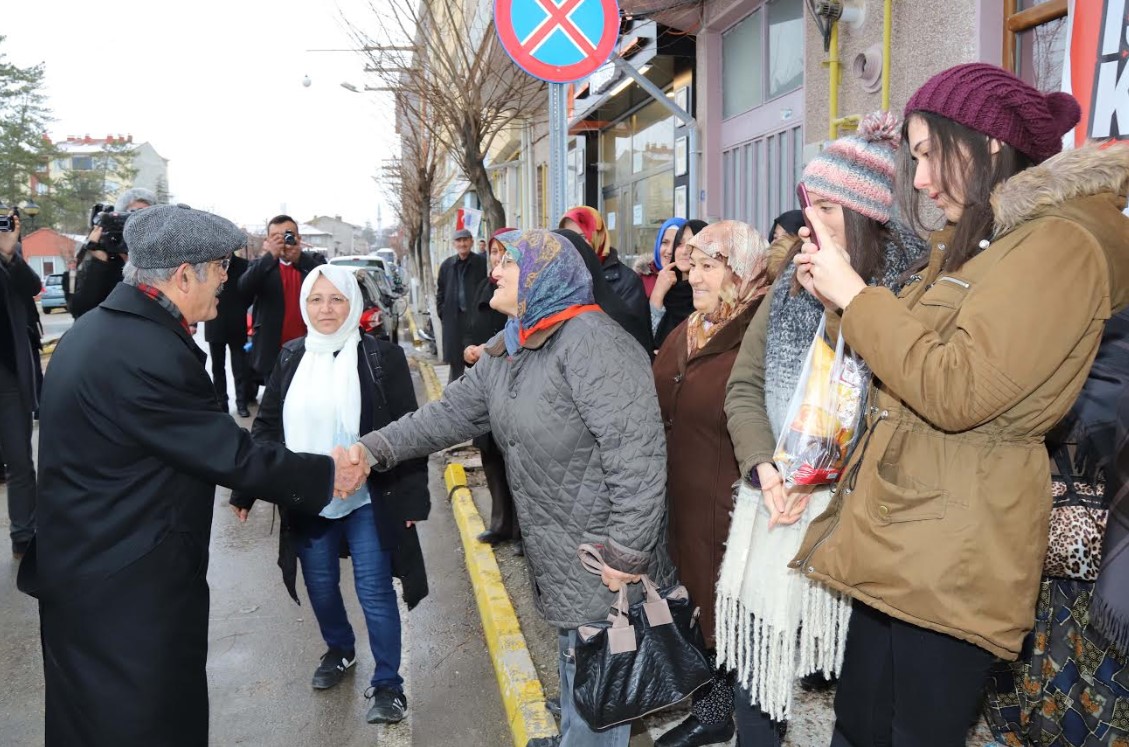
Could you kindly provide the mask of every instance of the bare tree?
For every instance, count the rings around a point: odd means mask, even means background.
[[[505,208],[494,193],[486,161],[497,137],[517,120],[537,114],[545,107],[544,84],[518,68],[499,45],[493,27],[492,3],[479,0],[387,0],[379,5],[370,2],[374,26],[381,30],[376,36],[363,32],[355,22],[348,25],[370,61],[366,70],[379,75],[386,88],[396,92],[405,117],[414,117],[429,136],[431,145],[439,147],[452,157],[479,197],[488,227],[497,228],[506,224]]]
[[[424,127],[415,105],[410,100],[410,93],[398,90],[396,111],[397,131],[400,136],[401,156],[386,165],[381,182],[398,215],[407,246],[407,250],[415,266],[415,270],[424,288],[433,288],[435,280],[430,260],[430,210],[436,199],[436,181],[440,160],[440,153],[428,129]]]

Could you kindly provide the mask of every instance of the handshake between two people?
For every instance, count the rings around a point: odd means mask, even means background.
[[[365,448],[361,443],[355,443],[347,449],[342,446],[335,447],[328,455],[334,459],[334,475],[333,498],[345,500],[359,490],[365,483],[370,473],[370,469]],[[232,510],[240,522],[246,522],[250,509],[232,506]]]
[[[355,443],[346,450],[343,446],[336,446],[329,455],[334,458],[335,464],[334,498],[346,499],[362,487],[369,476],[370,470],[365,447],[360,443]]]

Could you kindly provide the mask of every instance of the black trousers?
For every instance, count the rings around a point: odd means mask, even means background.
[[[483,467],[492,501],[491,514],[488,530],[507,538],[520,539],[520,530],[514,508],[514,504],[507,477],[503,454],[490,433],[475,438],[473,442],[480,453]]]
[[[20,390],[19,382],[15,374],[4,365],[0,363],[0,453],[7,467],[8,478],[7,489],[11,540],[15,543],[29,542],[35,532],[35,510],[37,498],[36,476],[32,453],[32,414]]]
[[[752,701],[752,696],[748,690],[738,686],[735,695],[734,711],[739,747],[782,747],[784,738],[784,724],[773,720],[756,705]]]
[[[831,747],[963,747],[978,711],[993,655],[969,643],[895,619],[858,602],[853,609],[835,702],[836,726]]]
[[[213,384],[218,399],[226,410],[229,403],[227,388],[226,363],[227,351],[230,350],[232,365],[232,372],[235,384],[235,399],[237,407],[246,405],[253,397],[254,380],[249,369],[247,354],[243,347],[243,342],[208,342],[211,362]]]

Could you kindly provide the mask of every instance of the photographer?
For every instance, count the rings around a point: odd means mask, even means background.
[[[263,255],[251,263],[238,282],[238,287],[244,298],[253,305],[253,336],[249,362],[258,381],[265,382],[273,370],[282,345],[307,334],[299,299],[301,285],[306,276],[314,267],[326,263],[325,256],[315,252],[302,252],[297,223],[289,215],[279,215],[269,220]]]
[[[36,378],[36,357],[29,331],[28,310],[42,287],[40,278],[25,262],[20,253],[18,216],[2,216],[3,223],[0,227],[0,449],[7,464],[9,476],[7,489],[12,553],[17,560],[23,556],[35,531],[36,479],[32,453],[32,414],[38,407],[38,388]]]
[[[76,288],[68,289],[71,293],[70,310],[76,320],[86,312],[99,305],[122,279],[124,265],[128,250],[121,235],[103,235],[103,226],[94,225],[86,243],[80,251],[77,260]],[[157,205],[157,196],[146,188],[133,188],[124,192],[117,200],[114,206],[114,213],[130,212]]]

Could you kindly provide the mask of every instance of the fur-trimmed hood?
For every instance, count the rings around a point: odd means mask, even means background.
[[[1064,151],[1036,166],[1027,169],[998,186],[992,195],[991,202],[995,217],[995,232],[998,237],[1027,221],[1072,199],[1105,193],[1111,193],[1120,196],[1121,208],[1125,207],[1126,192],[1129,187],[1129,146],[1088,143],[1081,148]]]
[[[1109,271],[1111,311],[1115,312],[1129,304],[1129,218],[1122,212],[1126,206],[1126,192],[1129,188],[1129,145],[1089,143],[1081,148],[1060,153],[1040,165],[1021,172],[998,187],[992,198],[997,239],[1029,222],[1044,219],[1063,219],[1075,222],[1091,234],[1106,256]]]

